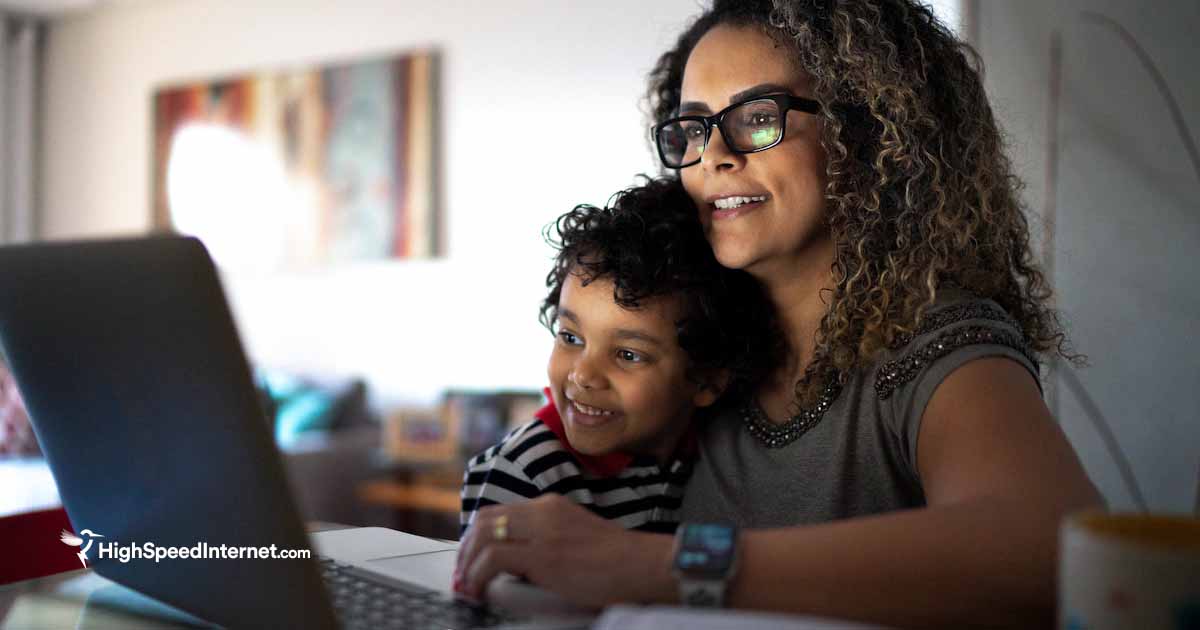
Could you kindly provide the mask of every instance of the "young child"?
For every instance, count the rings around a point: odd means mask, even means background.
[[[771,308],[756,282],[744,273],[722,268],[713,256],[689,198],[676,180],[650,180],[615,195],[606,209],[582,204],[558,219],[546,237],[558,251],[555,266],[546,279],[549,292],[541,308],[541,321],[557,336],[548,365],[548,403],[528,422],[468,462],[462,493],[461,525],[464,532],[480,507],[522,501],[547,493],[558,493],[627,528],[658,532],[674,532],[683,486],[691,472],[688,431],[694,415],[771,370],[780,348]]]

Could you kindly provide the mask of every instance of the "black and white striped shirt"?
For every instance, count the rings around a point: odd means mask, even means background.
[[[555,406],[551,403],[537,412],[535,420],[513,430],[498,443],[469,460],[464,478],[460,524],[463,532],[469,526],[477,510],[488,505],[518,503],[549,493],[561,494],[603,518],[616,521],[628,529],[672,534],[677,527],[684,486],[692,470],[692,459],[686,456],[674,458],[664,466],[660,466],[654,457],[646,455],[631,456],[618,454],[596,458],[577,453],[568,445]]]

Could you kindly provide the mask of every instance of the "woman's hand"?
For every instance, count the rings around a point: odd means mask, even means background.
[[[598,517],[559,495],[546,495],[525,503],[484,507],[480,510],[460,545],[455,576],[455,589],[468,597],[481,600],[488,584],[501,572],[522,576],[534,584],[555,592],[574,604],[597,607],[619,602],[667,602],[675,597],[674,580],[670,572],[672,541],[668,536],[631,532],[612,522]]]

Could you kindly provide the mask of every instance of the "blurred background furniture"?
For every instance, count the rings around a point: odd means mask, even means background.
[[[361,378],[307,374],[261,369],[255,372],[265,416],[271,424],[302,519],[360,526],[377,525],[444,539],[459,538],[460,489],[466,459],[499,440],[513,426],[528,421],[542,402],[542,394],[531,391],[447,391],[439,405],[428,407],[400,407],[385,416],[373,410],[367,386]],[[39,451],[14,382],[0,366],[0,385],[4,385],[9,442],[0,445],[0,479],[0,517],[10,517],[11,536],[0,536],[0,557],[9,557],[17,550],[39,550],[43,541],[57,550],[59,529],[72,529],[62,509],[53,477]],[[31,565],[24,564],[10,572],[17,579],[26,577]],[[54,519],[62,527],[43,527]],[[48,569],[63,570],[50,563]]]
[[[455,539],[459,538],[460,490],[467,460],[497,442],[511,429],[532,420],[535,411],[545,403],[544,393],[530,390],[452,390],[444,393],[440,405],[432,408],[398,410],[385,420],[384,446],[379,452],[375,467],[376,473],[356,486],[357,496],[367,510],[371,522],[434,538]]]
[[[357,484],[356,493],[371,521],[403,531],[445,540],[457,540],[459,536],[460,492],[464,467],[463,459],[454,459],[441,463],[416,464],[401,462],[385,463],[379,473]]]
[[[380,421],[370,409],[366,387],[361,379],[320,377],[260,372],[259,381],[267,417],[272,419],[293,491],[304,519],[364,525],[368,520],[353,490],[359,482],[376,473],[375,461],[380,445]],[[23,517],[32,512],[61,511],[61,504],[52,474],[38,449],[14,384],[0,363],[0,390],[8,393],[3,405],[6,430],[0,444],[0,517]],[[23,534],[18,536],[0,536],[0,557],[6,557],[27,543],[27,537]],[[23,533],[30,523],[43,522],[45,515],[8,523],[14,527],[21,522]],[[58,529],[54,529],[54,544],[62,546],[57,540]],[[71,529],[64,514],[61,519],[66,528]]]

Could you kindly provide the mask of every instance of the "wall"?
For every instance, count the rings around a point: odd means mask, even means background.
[[[150,221],[150,97],[156,86],[166,83],[432,46],[441,51],[443,190],[448,256],[444,261],[377,264],[271,277],[226,274],[226,282],[251,358],[269,365],[367,375],[382,399],[428,401],[445,386],[541,388],[551,337],[535,321],[551,250],[542,243],[541,227],[579,202],[599,203],[653,167],[639,106],[646,71],[696,10],[695,0],[556,2],[533,0],[420,2],[352,0],[340,1],[155,0],[117,3],[55,21],[46,42],[42,233],[53,239],[143,232]]]
[[[548,254],[538,232],[554,216],[581,201],[600,202],[639,171],[652,169],[637,104],[645,71],[695,9],[695,0],[576,2],[369,2],[162,0],[119,4],[57,22],[48,41],[43,199],[46,235],[56,238],[138,232],[149,225],[149,94],[159,83],[434,45],[443,51],[443,186],[450,256],[443,262],[374,265],[280,277],[227,277],[241,326],[254,359],[271,364],[367,374],[384,397],[428,399],[444,386],[540,386],[549,338],[534,321]],[[1063,99],[1060,116],[1054,282],[1077,349],[1089,355],[1092,367],[1075,372],[1076,389],[1056,376],[1047,384],[1053,403],[1086,468],[1115,506],[1137,505],[1093,420],[1101,415],[1128,456],[1132,474],[1152,508],[1186,510],[1194,505],[1200,450],[1200,367],[1190,337],[1200,322],[1200,304],[1191,253],[1200,239],[1197,179],[1162,98],[1134,55],[1109,31],[1077,20],[1084,9],[1112,15],[1137,37],[1171,86],[1194,133],[1200,128],[1200,84],[1194,79],[1200,4],[1069,0],[1060,2],[975,2],[990,95],[1012,142],[1012,152],[1035,223],[1046,203],[1048,53],[1052,30],[1063,28]],[[569,154],[531,145],[532,130],[581,128],[579,150]]]
[[[1129,473],[1150,508],[1184,511],[1195,510],[1200,469],[1200,365],[1192,338],[1200,325],[1200,287],[1195,280],[1195,253],[1200,240],[1200,165],[1193,162],[1165,99],[1137,55],[1116,31],[1085,12],[1112,18],[1135,38],[1173,93],[1194,141],[1200,141],[1200,86],[1194,67],[1200,56],[1200,4],[1193,2],[1130,3],[1118,0],[1069,0],[1056,2],[978,2],[982,54],[986,64],[987,87],[997,115],[1010,133],[1015,166],[1028,185],[1025,195],[1034,221],[1039,221],[1049,200],[1056,204],[1053,238],[1053,280],[1077,350],[1089,355],[1091,366],[1065,374],[1061,371],[1047,384],[1057,415],[1091,475],[1114,506],[1130,509],[1140,504],[1097,427],[1107,425],[1128,461]],[[1062,72],[1057,134],[1050,133],[1050,38],[1057,29],[1062,35]],[[1057,190],[1049,190],[1048,175],[1054,161],[1058,169]],[[1058,160],[1048,160],[1050,141],[1058,142]]]

